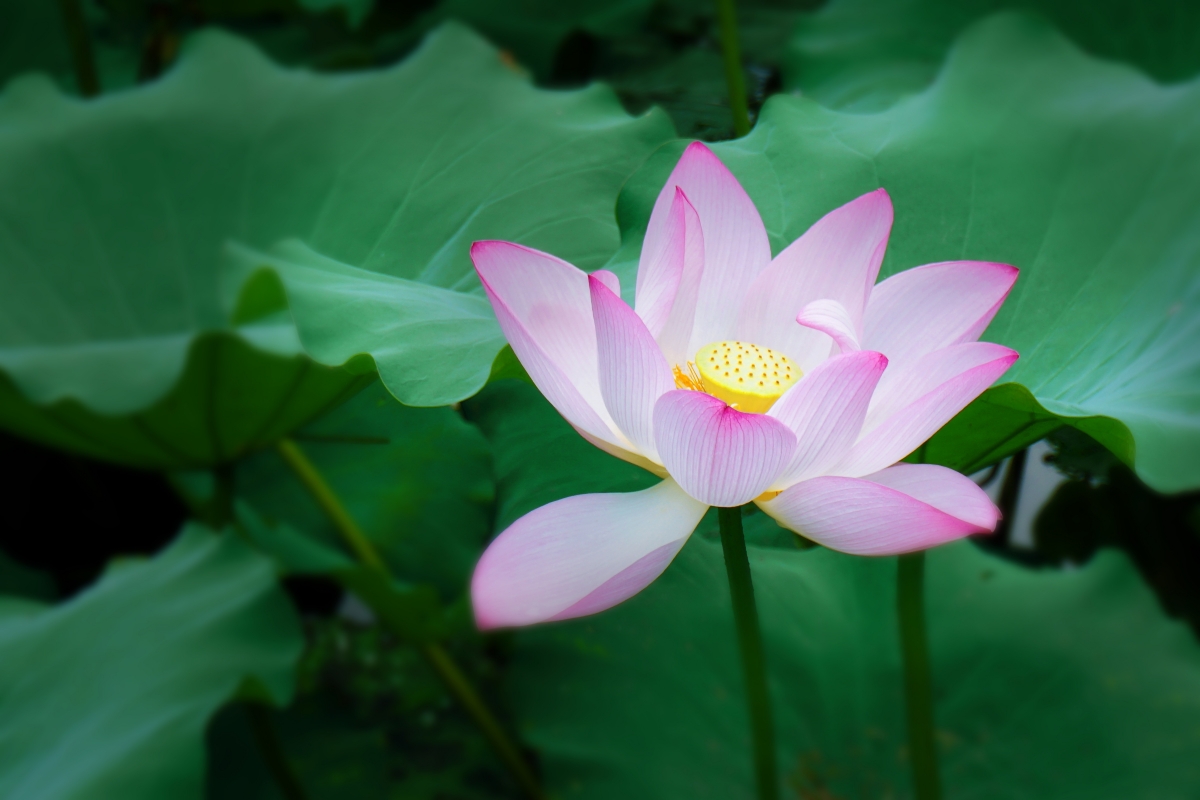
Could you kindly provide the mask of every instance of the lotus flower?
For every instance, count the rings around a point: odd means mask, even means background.
[[[1017,279],[1014,266],[961,260],[915,267],[875,284],[894,215],[889,195],[881,188],[832,211],[773,259],[763,222],[742,186],[707,147],[695,142],[687,148],[655,203],[641,253],[632,308],[621,299],[617,276],[604,270],[589,275],[551,255],[505,241],[477,241],[470,253],[505,336],[537,387],[574,428],[597,447],[659,475],[663,482],[639,493],[579,495],[550,503],[521,517],[493,541],[475,568],[471,589],[477,624],[484,629],[564,619],[600,612],[634,595],[663,572],[710,506],[735,507],[752,501],[781,525],[829,548],[855,554],[884,555],[920,550],[974,533],[994,531],[1000,512],[969,478],[938,465],[897,464],[995,381],[1019,356],[1007,347],[977,341]]]

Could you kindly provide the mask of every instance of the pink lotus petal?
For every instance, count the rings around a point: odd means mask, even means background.
[[[647,490],[625,494],[597,494],[569,497],[549,504],[522,516],[492,542],[477,564],[471,583],[471,594],[477,625],[482,629],[519,626],[599,612],[628,598],[646,586],[665,569],[707,510],[669,479]]]
[[[470,255],[506,338],[533,381],[549,401],[575,427],[622,448],[629,444],[615,433],[599,387],[596,340],[587,275],[566,262],[536,250],[508,242],[482,241],[473,243]]]
[[[590,273],[589,277],[598,281],[608,289],[613,294],[619,298],[621,294],[620,283],[619,277],[614,273],[608,270],[601,269]]]
[[[781,489],[824,472],[829,466],[844,457],[859,435],[875,387],[888,364],[886,357],[870,350],[836,356],[820,364],[787,392],[767,413],[785,424],[795,435],[798,444],[789,464],[773,484],[772,489]]]
[[[674,388],[672,372],[653,337],[637,314],[593,275],[589,280],[593,315],[595,320],[598,354],[600,388],[606,406],[619,430],[645,455],[657,461],[657,451],[653,437],[652,418],[655,403],[660,396]]]
[[[796,318],[798,324],[824,333],[831,337],[842,353],[848,353],[861,350],[855,329],[855,324],[849,313],[843,305],[835,300],[823,299],[813,301],[805,305]]]
[[[679,225],[674,228],[673,248],[681,265],[679,282],[670,312],[655,336],[669,364],[682,365],[695,356],[695,349],[691,349],[697,303],[704,274],[705,253],[703,232],[698,215],[681,188],[677,188],[676,203],[671,210],[673,214],[678,210]]]
[[[769,487],[789,460],[796,446],[795,436],[782,422],[765,415],[738,412],[719,399],[700,392],[678,390],[667,392],[658,400],[653,413],[654,434],[660,458],[672,477],[693,497],[708,505],[730,507],[741,505],[758,496]]]
[[[944,348],[925,355],[905,368],[898,368],[890,363],[873,396],[863,428],[864,433],[869,432],[891,417],[943,384],[964,373],[997,360],[1012,357],[1014,353],[1010,348],[987,342],[970,342]]]
[[[1000,377],[1019,358],[1016,352],[1001,346],[988,343],[967,343],[930,354],[906,371],[904,377],[890,387],[891,395],[882,402],[890,412],[885,416],[875,413],[874,405],[869,411],[863,434],[843,460],[830,469],[836,475],[861,476],[876,472],[899,461],[917,448]],[[883,391],[882,381],[876,395]]]
[[[737,304],[757,274],[771,262],[770,245],[761,219],[753,203],[735,178],[713,152],[700,142],[693,142],[686,149],[657,199],[648,224],[639,270],[651,270],[673,234],[669,221],[670,212],[676,196],[676,187],[682,188],[698,215],[704,241],[704,269],[695,306],[694,328],[685,352],[692,354],[705,344],[732,338],[737,312]],[[796,309],[792,309],[789,320],[794,316]]]
[[[938,465],[900,463],[876,473],[866,476],[865,480],[900,491],[941,511],[979,528],[979,532],[993,532],[1000,517],[1000,511],[984,490],[969,478],[951,469]]]
[[[1000,308],[1017,278],[1018,270],[1010,265],[987,262],[960,261],[926,265],[901,272],[883,281],[872,290],[864,317],[863,346],[886,353],[896,369],[904,368],[926,353],[952,345],[977,340]]]
[[[810,302],[823,299],[836,300],[846,309],[856,338],[861,341],[861,325],[863,310],[883,258],[893,218],[891,201],[886,192],[880,188],[834,210],[818,221],[802,236],[781,252],[751,285],[740,309],[737,325],[737,338],[784,352],[807,372],[829,355],[831,342],[825,334],[796,324],[796,314]]]
[[[932,465],[898,465],[865,479],[825,476],[801,482],[759,506],[782,525],[829,548],[859,555],[891,555],[925,549],[971,534],[989,532],[994,529],[998,513],[984,492],[969,479],[948,469]]]
[[[675,194],[668,212],[663,233],[652,242],[644,242],[636,280],[635,309],[653,335],[657,335],[666,323],[674,304],[685,266],[685,248],[687,223],[686,210],[691,207],[681,188],[675,186]]]

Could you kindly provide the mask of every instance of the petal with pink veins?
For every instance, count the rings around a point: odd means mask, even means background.
[[[694,356],[695,350],[691,349],[697,302],[704,273],[705,254],[703,233],[697,213],[681,188],[677,188],[676,204],[672,209],[673,216],[678,211],[678,226],[674,230],[673,249],[681,266],[679,282],[669,310],[661,325],[656,329],[647,323],[669,363],[673,365],[683,365]]]
[[[960,261],[926,265],[901,272],[883,281],[872,289],[864,317],[862,342],[864,347],[886,353],[895,368],[904,368],[925,354],[951,345],[977,340],[996,314],[1017,279],[1018,270],[1010,265],[988,262]]]
[[[619,276],[608,270],[600,269],[589,274],[589,277],[595,279],[608,288],[608,290],[619,298],[621,293]]]
[[[762,221],[753,203],[736,179],[715,154],[700,142],[694,142],[687,147],[657,199],[649,221],[639,265],[639,286],[658,279],[649,274],[644,279],[640,274],[643,269],[649,272],[655,269],[675,232],[670,222],[677,187],[683,190],[698,216],[704,244],[704,268],[694,308],[694,326],[685,352],[692,354],[705,344],[732,338],[740,300],[753,280],[771,261],[770,244]],[[684,299],[676,297],[675,307]]]
[[[589,281],[593,314],[596,328],[600,390],[606,406],[619,430],[645,455],[653,460],[658,460],[653,434],[652,417],[655,403],[660,396],[674,388],[672,372],[657,344],[640,317],[624,302],[593,276]]]
[[[972,534],[992,532],[1000,515],[984,491],[967,477],[941,466],[901,464],[863,478],[824,476],[801,482],[759,506],[780,524],[831,549],[854,554],[882,556],[922,550]]]
[[[822,332],[830,336],[843,354],[861,350],[854,322],[846,308],[836,300],[822,299],[807,303],[797,316],[796,322],[802,326]]]
[[[655,405],[653,417],[654,435],[660,457],[668,472],[688,494],[707,505],[731,507],[747,503],[769,488],[789,461],[796,447],[796,438],[783,422],[767,415],[738,412],[719,399],[701,392],[676,390],[665,393]]]
[[[471,594],[477,625],[484,630],[583,616],[604,610],[634,595],[662,573],[708,509],[687,495],[669,478],[649,489],[629,494],[595,494],[570,497],[542,506],[517,520],[491,543],[476,566],[471,583]]]
[[[882,354],[870,351],[862,351],[834,357],[820,364],[779,399],[767,413],[785,424],[795,434],[797,446],[789,464],[775,481],[772,489],[783,489],[797,482],[823,473],[832,464],[844,457],[859,435],[874,390],[889,361]]]
[[[755,279],[741,305],[737,325],[737,338],[779,350],[798,363],[806,371],[810,371],[830,354],[831,342],[827,334],[796,324],[796,314],[809,303],[823,299],[836,300],[846,309],[855,338],[860,341],[863,310],[883,259],[893,219],[892,203],[886,191],[879,189],[858,198],[830,212],[778,255]]]
[[[1005,347],[989,343],[966,343],[929,354],[888,386],[889,395],[872,403],[860,438],[847,455],[829,471],[837,475],[860,476],[876,472],[899,461],[917,448],[997,380],[1018,358],[1017,352]],[[884,380],[875,392],[877,398],[884,389]],[[875,413],[877,401],[886,413]]]
[[[570,264],[545,253],[512,243],[499,241],[474,242],[470,255],[507,340],[538,389],[573,426],[621,448],[629,445],[615,430],[602,398],[598,376],[597,347],[587,275]]]

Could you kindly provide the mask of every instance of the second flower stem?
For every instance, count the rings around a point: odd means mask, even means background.
[[[417,643],[419,650],[450,692],[469,715],[528,797],[538,800],[545,798],[540,783],[518,748],[450,655],[437,642]],[[392,581],[393,577],[386,563],[317,468],[294,441],[283,439],[277,443],[277,451],[318,504],[359,561]],[[377,613],[377,620],[386,621],[390,615]],[[404,638],[404,632],[396,631],[398,635]]]
[[[735,0],[716,0],[720,38],[727,81],[730,104],[736,136],[741,137],[749,133],[750,128],[745,80],[742,67],[735,8]]]
[[[904,682],[907,711],[909,750],[915,796],[917,800],[941,800],[941,790],[934,733],[933,697],[924,608],[924,581],[925,551],[899,556],[897,602],[904,669]]]
[[[775,800],[779,797],[773,724],[767,680],[765,658],[743,530],[741,508],[718,508],[720,531],[745,682],[753,745],[756,780],[759,800]]]

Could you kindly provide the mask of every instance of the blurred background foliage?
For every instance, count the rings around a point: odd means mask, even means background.
[[[464,592],[473,562],[490,537],[531,508],[571,493],[643,489],[651,477],[586,445],[520,376],[472,277],[465,249],[478,237],[522,240],[591,269],[609,266],[629,291],[650,202],[686,138],[720,142],[734,137],[711,0],[61,0],[0,0],[0,341],[0,449],[9,467],[0,500],[0,784],[6,797],[294,798],[270,764],[289,763],[308,797],[484,798],[522,795],[420,649],[438,641],[518,736],[553,797],[739,797],[750,784],[744,708],[711,517],[660,581],[625,606],[594,618],[484,638],[473,631]],[[1160,798],[1195,794],[1200,737],[1200,425],[1200,196],[1200,10],[1183,2],[742,0],[738,24],[755,131],[716,149],[755,197],[777,251],[833,206],[884,184],[899,207],[885,272],[952,257],[1011,261],[1025,274],[988,336],[1022,351],[1019,367],[935,437],[919,458],[984,471],[1011,521],[1032,472],[1061,477],[1029,528],[933,553],[928,600],[945,782],[951,797]],[[809,546],[759,513],[746,518],[777,706],[781,763],[794,798],[908,797],[891,560],[854,559]],[[395,577],[379,587],[274,446],[285,435],[307,453]],[[1048,465],[1026,448],[1046,438]]]

